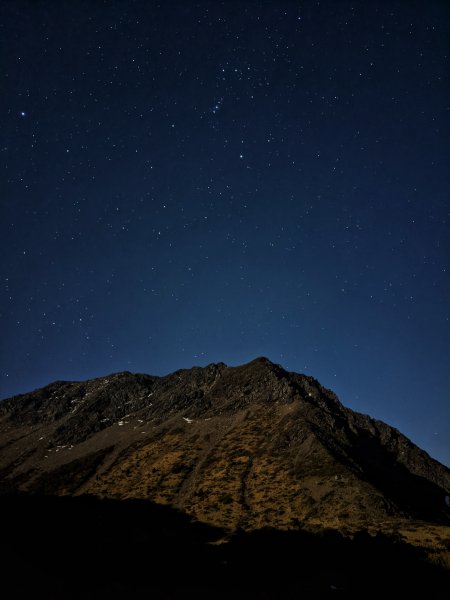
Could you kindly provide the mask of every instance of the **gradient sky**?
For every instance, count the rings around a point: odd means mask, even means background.
[[[233,366],[263,355],[291,370],[308,373],[336,392],[344,404],[396,426],[436,458],[450,465],[450,378],[449,193],[450,85],[449,81],[450,5],[447,1],[311,2],[30,1],[6,0],[0,6],[0,201],[1,207],[0,398],[27,391],[59,379],[83,379],[123,370],[163,375],[179,368],[222,361]]]

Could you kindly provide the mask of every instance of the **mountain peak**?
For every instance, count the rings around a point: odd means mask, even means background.
[[[263,364],[269,366],[273,366],[274,364],[271,360],[264,356],[259,356],[249,362],[248,364]]]

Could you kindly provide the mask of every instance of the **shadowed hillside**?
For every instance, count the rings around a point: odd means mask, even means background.
[[[427,597],[444,598],[450,582],[448,571],[427,563],[423,552],[384,535],[373,537],[362,531],[350,541],[334,531],[319,529],[315,532],[262,530],[251,533],[237,532],[226,543],[222,543],[225,533],[219,529],[195,522],[173,509],[135,500],[124,501],[100,500],[90,497],[67,498],[30,496],[2,496],[0,503],[1,514],[8,517],[2,527],[2,586],[19,598],[34,597],[63,600],[137,598],[174,599],[189,597],[208,598],[299,598],[372,597],[389,594],[424,593]]]

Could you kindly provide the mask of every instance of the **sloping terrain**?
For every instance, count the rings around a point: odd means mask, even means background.
[[[59,495],[93,495],[100,498],[143,499],[172,506],[204,522],[228,529],[331,527],[343,531],[390,529],[411,520],[433,524],[436,540],[450,523],[446,498],[450,493],[449,470],[417,447],[398,431],[381,422],[343,407],[334,394],[310,377],[288,372],[263,357],[240,367],[229,368],[223,363],[179,371],[165,377],[121,373],[85,382],[56,382],[39,390],[0,402],[0,485],[4,493],[17,491]]]
[[[418,448],[398,431],[381,422],[343,407],[334,394],[310,377],[286,371],[262,357],[240,367],[230,368],[223,364],[178,371],[163,378],[124,372],[85,382],[61,382],[0,402],[0,511],[3,516],[0,555],[3,571],[2,586],[12,597],[78,600],[148,597],[169,600],[191,596],[198,598],[351,598],[422,594],[447,599],[450,588],[450,555],[449,470]]]

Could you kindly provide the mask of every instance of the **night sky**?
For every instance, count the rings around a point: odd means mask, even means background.
[[[234,366],[263,355],[291,370],[308,373],[336,392],[345,405],[393,424],[440,461],[450,464],[450,374],[449,195],[450,85],[449,81],[450,3],[443,1],[224,2],[5,0],[0,7],[0,201],[1,207],[0,398],[37,388],[57,379],[84,379],[124,370],[162,375],[177,369],[222,361]]]

